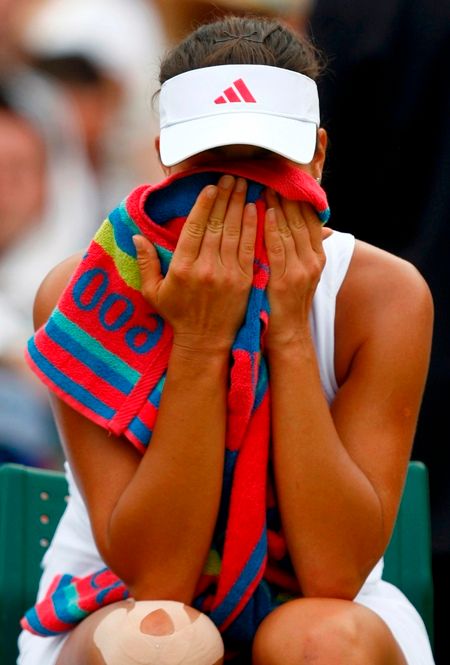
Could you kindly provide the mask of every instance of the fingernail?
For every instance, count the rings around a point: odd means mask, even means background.
[[[246,180],[242,178],[238,178],[235,188],[235,192],[240,193],[241,193],[244,191],[245,191],[247,185]]]
[[[276,218],[275,209],[273,208],[269,208],[267,211],[267,220],[269,224],[276,226]]]
[[[227,190],[231,188],[233,186],[234,182],[234,177],[230,175],[225,175],[220,178],[219,183],[218,183],[221,188]]]
[[[247,210],[253,214],[255,214],[257,213],[257,209],[255,203],[251,202],[247,204],[246,205]]]
[[[207,187],[206,192],[206,196],[211,199],[216,197],[217,191],[217,187],[213,185],[211,185]]]
[[[132,237],[133,243],[135,247],[137,252],[141,251],[143,248],[143,243],[142,236],[138,235],[133,235]]]

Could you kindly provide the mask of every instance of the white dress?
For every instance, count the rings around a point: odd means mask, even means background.
[[[327,260],[314,300],[311,322],[320,368],[322,382],[327,398],[330,404],[338,389],[334,372],[334,325],[336,296],[348,269],[354,247],[354,237],[349,234],[335,232],[324,241]],[[65,466],[69,487],[70,499],[66,510],[59,524],[52,542],[44,558],[44,568],[37,597],[41,599],[56,574],[69,573],[75,576],[83,576],[93,572],[104,566],[94,542],[85,505],[75,484],[69,465]],[[366,580],[355,601],[371,609],[385,621],[401,648],[409,665],[435,665],[425,626],[417,611],[400,590],[391,584],[382,580],[383,562],[381,559]],[[19,638],[20,654],[17,665],[54,665],[67,634],[55,637],[39,637],[23,630]]]

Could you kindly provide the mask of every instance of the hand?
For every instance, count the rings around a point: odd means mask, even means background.
[[[255,204],[245,204],[246,184],[245,180],[228,175],[222,177],[217,186],[208,186],[201,191],[182,229],[167,275],[163,278],[160,271],[160,264],[156,249],[143,235],[134,237],[141,277],[143,296],[160,315],[172,326],[174,334],[174,344],[190,349],[229,351],[245,315],[252,280],[257,217]]]
[[[270,267],[270,276],[268,286],[270,309],[269,325],[265,340],[266,349],[277,348],[297,340],[310,339],[309,316],[313,299],[325,262],[325,255],[322,243],[322,226],[316,214],[310,205],[304,202],[297,202],[278,197],[273,190],[267,190],[266,199],[268,207],[265,220],[265,241]]]

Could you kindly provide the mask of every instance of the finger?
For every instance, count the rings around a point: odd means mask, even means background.
[[[248,275],[253,274],[253,267],[255,252],[255,247],[257,231],[257,211],[255,203],[248,203],[244,209],[242,223],[242,229],[239,242],[238,259],[242,270]]]
[[[273,208],[275,211],[278,228],[282,236],[286,235],[287,237],[291,234],[284,212],[281,206],[280,199],[277,193],[273,189],[269,188],[266,191],[266,198],[267,204],[269,208]]]
[[[174,254],[173,259],[174,264],[180,261],[184,263],[193,263],[199,254],[207,223],[218,193],[218,188],[213,185],[209,185],[202,190],[197,198],[195,203],[182,228]]]
[[[280,202],[280,197],[273,190],[268,189],[266,199],[269,206],[274,208],[278,229],[285,247],[286,266],[289,266],[290,263],[298,260],[298,255],[297,255],[295,242],[293,238],[291,229],[285,212]]]
[[[309,232],[309,228],[303,214],[303,208],[300,207],[298,202],[289,200],[283,198],[281,202],[282,207],[292,234],[297,254],[299,257],[304,256],[311,250],[311,241]]]
[[[284,274],[286,267],[285,250],[284,243],[279,232],[276,216],[276,212],[274,208],[268,208],[265,217],[265,242],[271,273],[271,277],[277,278],[282,276]]]
[[[243,218],[245,203],[245,197],[247,189],[247,182],[242,178],[237,178],[228,206],[225,217],[220,251],[222,264],[231,266],[238,258],[238,252],[240,244],[241,234],[243,230]]]
[[[141,280],[141,291],[145,298],[152,302],[159,284],[163,279],[161,271],[160,261],[156,250],[152,243],[146,237],[139,235],[134,235],[132,239],[136,250],[137,260],[139,268]]]
[[[235,178],[230,175],[223,175],[218,182],[218,193],[213,206],[210,212],[202,242],[201,250],[201,254],[210,254],[211,252],[218,253],[221,244],[225,218],[227,211],[228,205],[235,183]]]
[[[310,204],[303,202],[300,205],[300,209],[309,231],[311,246],[316,253],[322,253],[323,249],[323,244],[324,235],[323,230],[323,225],[316,212]],[[326,237],[329,234],[325,234]]]

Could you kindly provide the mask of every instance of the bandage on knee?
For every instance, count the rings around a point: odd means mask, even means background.
[[[94,642],[101,653],[106,665],[214,665],[224,655],[224,645],[219,632],[214,624],[206,615],[200,613],[192,621],[183,604],[175,601],[137,601],[132,605],[130,600],[130,609],[123,607],[114,610],[99,623],[94,634]],[[173,632],[165,635],[152,635],[142,632],[141,624],[145,617],[158,610],[165,610],[173,625]]]

